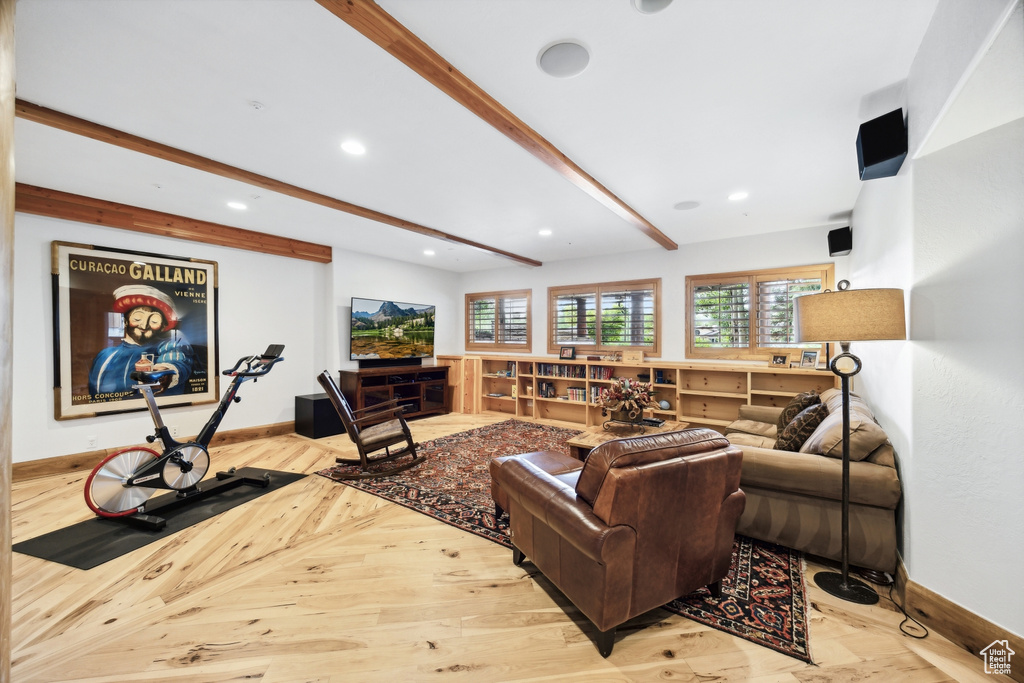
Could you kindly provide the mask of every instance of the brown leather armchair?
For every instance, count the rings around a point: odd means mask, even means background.
[[[745,504],[745,495],[739,488],[742,452],[717,433],[705,428],[613,440],[594,448],[581,468],[571,457],[550,451],[497,458],[490,465],[495,502],[509,513],[514,562],[518,565],[526,557],[597,626],[597,649],[606,658],[611,652],[617,625],[706,585],[718,596],[721,582],[730,569],[732,544],[736,526]]]

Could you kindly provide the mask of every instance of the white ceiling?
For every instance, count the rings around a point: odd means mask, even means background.
[[[904,80],[938,0],[676,0],[658,14],[641,14],[626,0],[380,0],[381,7],[678,244],[842,223],[860,192],[855,144],[863,99]],[[16,19],[18,98],[457,236],[547,263],[569,258],[662,248],[312,0],[19,0]],[[481,250],[426,237],[19,119],[16,124],[17,181],[460,272],[507,266],[512,261]],[[538,51],[566,38],[588,47],[591,63],[578,77],[554,78],[537,69]],[[357,137],[369,150],[362,158],[345,154],[338,144]],[[249,204],[245,212],[226,208],[231,199]],[[731,203],[726,196],[741,189],[749,199]],[[683,201],[701,202],[693,211],[672,208]]]

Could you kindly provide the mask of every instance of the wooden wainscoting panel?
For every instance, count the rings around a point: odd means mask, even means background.
[[[989,645],[998,640],[1008,640],[1009,648],[1017,654],[1011,660],[1011,679],[1024,682],[1024,638],[1004,629],[912,580],[908,580],[905,590],[905,604],[911,616],[981,660],[980,652]],[[991,586],[991,590],[1018,590],[1013,586]],[[985,589],[985,585],[979,585],[979,590]]]
[[[90,471],[104,458],[125,448],[150,448],[158,452],[160,446],[141,443],[121,446],[16,463],[12,467],[12,482],[19,482],[42,477]],[[288,434],[294,432],[294,421],[218,432],[213,438],[210,448]]]

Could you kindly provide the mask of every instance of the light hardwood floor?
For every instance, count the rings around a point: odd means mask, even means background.
[[[890,605],[858,606],[825,595],[809,579],[821,565],[807,563],[812,666],[658,609],[621,627],[612,655],[602,660],[591,640],[592,626],[526,563],[516,568],[507,549],[381,499],[312,473],[331,464],[337,453],[355,454],[345,436],[314,440],[291,434],[213,449],[213,470],[246,465],[313,475],[87,572],[16,553],[13,557],[12,675],[14,681],[346,681],[583,681],[667,680],[678,681],[990,681],[978,659],[935,634],[922,641],[903,636],[896,627],[902,618]],[[91,517],[81,495],[85,474],[46,477],[14,484],[12,494],[14,543]],[[446,415],[412,422],[418,441],[506,419],[501,416]]]

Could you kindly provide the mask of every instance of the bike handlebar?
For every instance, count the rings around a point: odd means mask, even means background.
[[[280,355],[285,345],[271,344],[262,355],[257,355],[240,358],[232,368],[223,371],[223,375],[245,377],[259,377],[268,373],[276,363],[285,359]],[[238,369],[244,364],[244,370]]]

